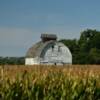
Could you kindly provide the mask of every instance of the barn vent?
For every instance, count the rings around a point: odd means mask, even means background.
[[[43,42],[50,41],[51,40],[55,40],[56,41],[57,40],[57,36],[54,34],[41,34],[41,38]]]

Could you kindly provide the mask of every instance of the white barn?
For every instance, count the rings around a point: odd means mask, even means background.
[[[72,55],[70,51],[67,46],[66,46],[62,43],[57,41],[57,36],[53,34],[41,34],[41,41],[37,43],[30,48],[29,49],[26,54],[25,63],[25,65],[29,65],[40,64],[46,64],[50,65],[48,64],[54,65],[52,64],[59,65],[68,64],[72,64]]]

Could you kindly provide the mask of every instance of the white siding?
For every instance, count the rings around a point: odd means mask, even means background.
[[[72,64],[72,56],[68,48],[62,44],[61,43],[57,43],[54,47],[55,48],[50,47],[46,52],[45,50],[44,60],[43,58],[44,62],[53,63],[53,64],[56,63],[60,64],[63,63],[68,64]]]
[[[25,61],[25,65],[29,65],[40,64],[55,64],[59,65],[64,64],[72,64],[72,56],[70,50],[63,44],[59,42],[55,42],[57,43],[54,43],[54,47],[51,47],[53,46],[48,44],[48,47],[50,48],[44,48],[42,52],[43,54],[41,58],[40,57],[30,58],[26,58]]]
[[[25,65],[29,65],[40,64],[40,61],[36,58],[26,58],[25,61]]]

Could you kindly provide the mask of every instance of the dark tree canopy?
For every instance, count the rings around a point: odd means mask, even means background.
[[[68,46],[71,52],[72,52],[73,58],[73,64],[100,64],[100,31],[89,29],[88,29],[84,31],[80,33],[82,34],[81,35],[79,39],[80,40],[65,40],[67,39],[63,40],[59,40],[62,42],[67,46]]]
[[[25,57],[0,57],[0,65],[23,65],[25,63],[24,58]]]

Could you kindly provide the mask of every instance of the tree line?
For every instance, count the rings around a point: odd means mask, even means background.
[[[25,57],[0,57],[0,65],[24,65],[25,63]]]
[[[59,40],[62,42],[69,48],[72,54],[73,58],[73,64],[100,64],[100,31],[89,29],[86,30],[81,32],[80,38],[78,40],[74,39],[67,39]]]
[[[72,54],[73,60],[73,64],[100,64],[100,31],[95,30],[91,29],[87,29],[87,30],[82,31],[79,39],[66,39],[58,40],[61,42],[65,44],[70,50]],[[0,65],[8,64],[15,65],[13,64],[21,65],[25,64],[25,57],[0,57]]]

